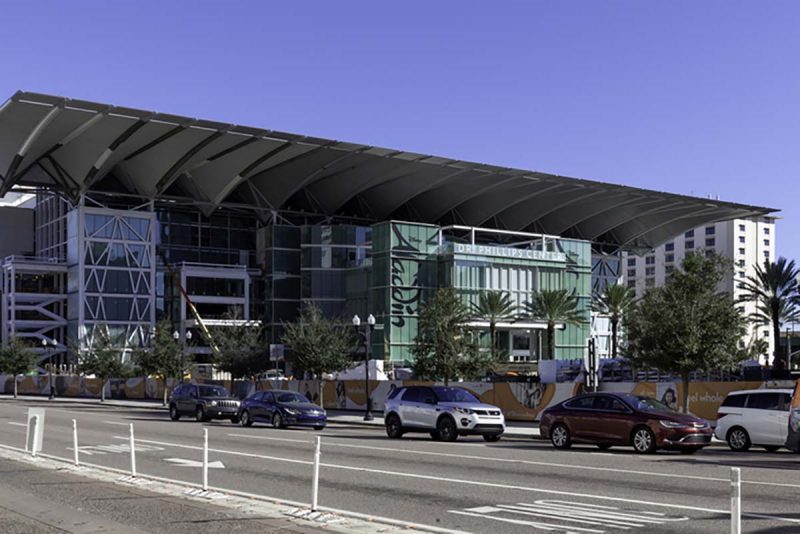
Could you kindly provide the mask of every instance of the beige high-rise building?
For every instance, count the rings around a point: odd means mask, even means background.
[[[680,265],[687,252],[705,249],[715,251],[719,254],[732,260],[734,264],[733,270],[722,283],[722,289],[733,294],[734,298],[738,300],[743,294],[742,282],[748,277],[755,275],[755,267],[763,264],[765,260],[774,261],[776,248],[775,217],[764,216],[755,218],[737,219],[701,226],[688,231],[642,256],[629,255],[623,259],[623,280],[627,286],[635,289],[637,297],[642,296],[647,288],[663,285],[667,276]],[[771,329],[768,325],[748,325],[748,335],[742,340],[742,344],[747,344],[756,336],[765,339],[769,344],[769,355],[774,351]],[[749,316],[756,312],[756,303],[748,302],[737,305],[745,316]]]

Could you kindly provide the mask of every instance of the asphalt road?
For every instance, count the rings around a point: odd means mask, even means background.
[[[456,443],[432,442],[426,434],[390,441],[380,429],[332,426],[319,433],[312,430],[276,430],[260,424],[246,429],[224,421],[201,424],[190,421],[170,422],[165,412],[128,408],[0,401],[0,444],[23,447],[27,406],[47,406],[44,453],[71,459],[72,419],[78,419],[81,459],[89,463],[120,469],[129,469],[128,424],[135,424],[138,472],[181,481],[200,483],[203,427],[209,428],[211,486],[301,502],[310,502],[314,438],[323,436],[319,499],[322,506],[429,525],[454,531],[492,534],[540,531],[587,533],[646,531],[650,532],[713,533],[729,531],[730,466],[742,467],[743,532],[800,533],[800,456],[787,452],[768,453],[760,450],[735,455],[722,446],[712,446],[691,457],[667,452],[638,457],[625,447],[602,452],[595,448],[577,446],[568,451],[555,451],[548,443],[529,440],[503,440],[491,445],[478,438],[462,438]]]

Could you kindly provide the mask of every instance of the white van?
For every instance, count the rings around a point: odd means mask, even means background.
[[[745,452],[753,445],[764,447],[767,451],[774,452],[785,445],[787,440],[789,412],[793,389],[758,389],[730,392],[718,409],[715,437],[727,442],[732,451]]]

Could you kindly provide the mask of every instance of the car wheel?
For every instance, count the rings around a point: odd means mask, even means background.
[[[485,434],[484,433],[483,438],[486,442],[498,442],[501,438],[501,434]]]
[[[239,418],[239,421],[242,427],[248,427],[252,426],[253,422],[251,418],[250,417],[249,412],[248,410],[244,410]]]
[[[436,441],[440,441],[441,439],[441,437],[438,431],[431,431],[429,434],[432,440]]]
[[[198,406],[196,409],[195,417],[197,422],[203,422],[207,420],[204,408],[202,406]]]
[[[284,424],[281,416],[280,413],[276,413],[273,415],[272,422],[272,426],[277,429],[283,428]]]
[[[180,414],[176,406],[177,405],[172,404],[169,409],[170,417],[172,421],[178,421],[180,418]]]
[[[745,452],[750,448],[751,442],[748,434],[746,430],[740,427],[733,427],[728,433],[727,438],[727,442],[731,450],[738,452]]]
[[[656,449],[656,445],[655,436],[649,428],[645,427],[639,427],[633,431],[632,444],[635,452],[641,454],[648,454],[653,453]]]
[[[780,446],[776,446],[772,445],[770,446],[764,446],[764,449],[768,452],[773,453],[779,450],[780,448]]]
[[[386,432],[388,437],[393,439],[397,439],[401,438],[403,434],[401,422],[399,417],[395,414],[391,414],[385,419],[385,424]]]
[[[456,424],[452,418],[448,416],[442,416],[437,423],[437,431],[442,441],[449,442],[455,441],[457,439],[458,435]]]
[[[555,448],[562,449],[568,449],[571,445],[571,439],[569,430],[564,424],[556,424],[551,430],[551,442]]]
[[[607,444],[597,444],[597,447],[601,450],[607,450],[611,448],[611,445]]]
[[[240,423],[239,422],[239,418],[238,413],[237,415],[233,415],[230,419],[231,423],[236,424]]]

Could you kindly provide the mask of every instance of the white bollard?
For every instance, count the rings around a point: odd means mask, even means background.
[[[33,437],[31,449],[31,457],[35,457],[37,452],[36,441],[37,429],[39,421],[39,415],[34,415],[32,420],[32,424],[31,433]]]
[[[79,457],[78,440],[77,427],[77,423],[75,419],[72,420],[73,432],[73,439],[74,461],[74,465],[79,467]]]
[[[131,476],[135,478],[137,476],[136,469],[135,446],[134,431],[134,427],[132,423],[130,425],[129,443],[130,449],[131,471]]]
[[[318,505],[319,474],[320,459],[321,453],[321,436],[316,436],[316,444],[314,456],[314,461],[312,485],[312,511],[317,511]]]
[[[203,458],[202,474],[203,480],[203,490],[208,492],[208,429],[204,427],[204,435]]]
[[[731,467],[731,534],[741,534],[741,470],[737,467]]]

